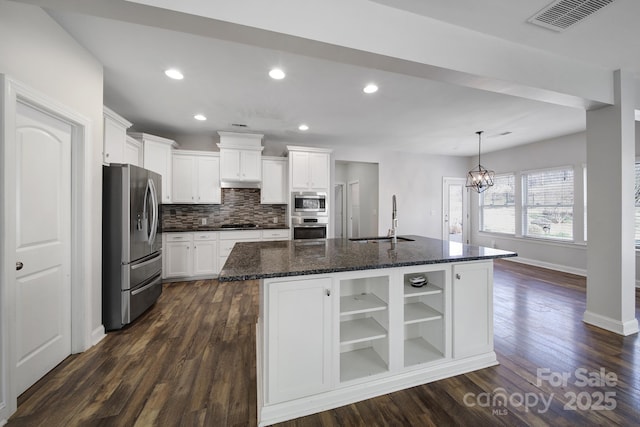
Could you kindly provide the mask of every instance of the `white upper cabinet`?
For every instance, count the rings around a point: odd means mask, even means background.
[[[172,201],[175,203],[195,203],[194,185],[195,177],[195,160],[192,156],[180,155],[174,153],[172,163],[173,172],[172,177]]]
[[[263,157],[262,162],[261,204],[288,204],[287,189],[287,159],[275,157]]]
[[[217,156],[200,156],[197,162],[198,203],[221,204],[220,170],[220,158]]]
[[[220,173],[220,160],[217,153],[204,153],[179,150],[173,152],[173,169],[172,188],[173,186],[172,199],[173,203],[188,203],[217,204],[221,203],[221,195],[219,175]]]
[[[219,132],[221,142],[217,145],[220,149],[220,179],[223,186],[232,186],[226,184],[233,183],[259,183],[262,178],[262,160],[261,155],[263,148],[261,144],[263,134],[249,134],[225,132]]]
[[[105,164],[116,163],[127,163],[125,153],[127,142],[127,137],[126,130],[133,125],[128,121],[111,110],[107,107],[103,107],[103,117],[104,121],[103,136],[103,161]]]
[[[125,155],[125,163],[141,167],[143,166],[143,148],[141,143],[128,135],[126,136]]]
[[[143,149],[143,167],[160,174],[162,178],[162,187],[161,191],[162,197],[162,203],[166,204],[172,202],[172,151],[177,145],[175,141],[168,139],[144,133],[130,133],[129,135],[138,141],[142,143]]]
[[[330,164],[330,156],[331,150],[320,149],[316,148],[288,146],[291,189],[293,191],[303,191],[307,190],[322,191],[328,191],[329,186]]]

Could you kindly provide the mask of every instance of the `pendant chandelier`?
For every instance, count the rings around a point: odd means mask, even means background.
[[[467,176],[466,187],[471,188],[477,192],[477,193],[481,193],[490,187],[494,185],[493,179],[495,174],[494,171],[488,170],[482,166],[480,161],[481,141],[481,136],[484,131],[477,131],[479,142],[478,167],[469,171]]]

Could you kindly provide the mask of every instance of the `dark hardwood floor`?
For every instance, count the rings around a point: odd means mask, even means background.
[[[620,425],[638,425],[640,417],[640,340],[637,335],[624,337],[584,324],[581,319],[585,308],[585,278],[506,261],[495,261],[495,347],[500,365],[375,398],[280,424],[284,426],[476,426],[551,425],[555,426]],[[258,289],[257,282],[220,283],[212,280],[167,284],[157,305],[127,330],[109,334],[104,340],[85,353],[69,357],[19,398],[19,408],[9,421],[8,426],[249,426],[256,424],[255,330]],[[602,369],[609,384],[600,386],[595,382]],[[565,384],[554,383],[563,373],[570,375]],[[501,394],[507,401],[506,406],[499,406]],[[591,385],[582,385],[584,377],[592,380]],[[636,290],[636,314],[640,302]]]

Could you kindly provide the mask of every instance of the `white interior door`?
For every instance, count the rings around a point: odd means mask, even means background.
[[[443,240],[452,242],[469,243],[468,234],[468,214],[467,209],[468,191],[465,185],[467,180],[459,178],[444,178],[443,183]]]
[[[355,238],[360,237],[360,188],[359,181],[348,182],[348,194],[347,198],[348,212],[348,238]]]
[[[15,307],[16,317],[16,346],[15,350],[16,370],[16,390],[19,395],[71,353],[71,288],[70,265],[71,219],[71,143],[72,127],[64,122],[27,105],[18,102],[16,112],[16,253]]]

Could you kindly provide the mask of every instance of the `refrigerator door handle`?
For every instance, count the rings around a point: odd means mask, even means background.
[[[162,257],[162,253],[160,251],[160,253],[152,258],[139,263],[131,266],[131,270],[135,270],[158,261],[158,259]]]
[[[149,237],[149,241],[150,245],[154,245],[153,244],[157,235],[158,221],[159,218],[157,193],[156,190],[155,185],[152,179],[148,179],[148,185],[150,189],[151,197],[152,209],[152,223],[150,232]]]
[[[131,292],[131,296],[134,296],[142,292],[143,292],[151,287],[156,285],[161,282],[162,278],[160,275],[153,280],[149,283],[139,288],[132,291]]]
[[[143,199],[143,205],[142,220],[144,221],[145,225],[149,225],[149,217],[150,211],[149,213],[150,206],[148,206],[148,202],[150,197],[151,189],[149,182],[151,182],[150,178],[147,182]],[[146,237],[148,241],[151,234],[151,230],[147,230],[147,234]]]

